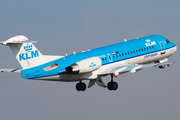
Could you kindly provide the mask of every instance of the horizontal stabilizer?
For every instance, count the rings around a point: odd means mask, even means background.
[[[13,68],[11,69],[0,69],[1,72],[15,72],[20,73],[22,69],[23,68]]]
[[[0,44],[6,45],[9,44],[22,43],[34,43],[38,41],[31,41],[26,37],[22,35],[18,35],[18,36],[13,37],[5,41],[0,41]]]
[[[0,44],[6,45],[9,44],[22,43],[36,43],[38,41],[33,41],[27,40],[29,41],[0,41]]]

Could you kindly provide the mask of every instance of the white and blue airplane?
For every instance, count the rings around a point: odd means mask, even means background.
[[[118,87],[118,83],[113,81],[113,77],[129,72],[134,73],[140,70],[147,68],[158,67],[162,69],[167,65],[168,66],[175,63],[171,62],[167,62],[169,57],[173,55],[177,51],[177,46],[166,38],[159,35],[155,35],[147,36],[131,40],[124,40],[124,42],[89,50],[64,56],[58,56],[42,55],[38,49],[32,44],[37,41],[31,41],[26,37],[22,35],[18,35],[9,39],[5,41],[0,41],[0,44],[4,45],[9,46],[12,51],[16,57],[22,68],[4,69],[0,69],[1,72],[17,72],[21,73],[22,78],[27,79],[45,80],[50,81],[56,81],[71,82],[80,81],[76,85],[77,91],[86,91],[86,84],[81,81],[85,80],[89,80],[88,88],[92,87],[95,83],[102,87],[106,87],[110,90],[116,90]],[[112,76],[111,77],[111,81],[106,85],[102,79],[102,77],[109,75]]]

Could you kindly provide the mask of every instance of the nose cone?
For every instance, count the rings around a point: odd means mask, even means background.
[[[177,46],[175,46],[174,48],[173,46],[172,53],[173,55],[177,50]]]
[[[174,50],[175,48],[175,53],[177,50],[177,46],[175,46]]]

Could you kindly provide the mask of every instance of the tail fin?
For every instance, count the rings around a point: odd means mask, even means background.
[[[12,51],[16,57],[16,58],[20,64],[23,68],[27,68],[37,66],[46,62],[48,61],[45,58],[33,44],[34,43],[37,41],[28,41],[30,40],[26,37],[21,35],[18,36],[16,36],[11,38],[6,41],[4,41],[0,42],[0,44],[6,45],[9,46]]]

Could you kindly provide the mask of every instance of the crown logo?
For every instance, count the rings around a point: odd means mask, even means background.
[[[93,62],[91,62],[90,67],[95,67],[97,65]]]
[[[149,39],[144,40],[147,42],[151,42],[151,40]]]
[[[24,50],[27,51],[33,50],[32,49],[32,45],[27,44],[27,46],[24,46]]]

